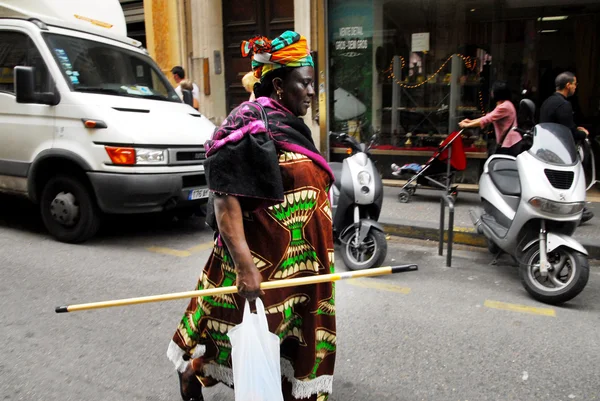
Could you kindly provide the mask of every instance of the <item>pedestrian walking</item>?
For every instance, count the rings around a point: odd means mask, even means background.
[[[254,74],[254,71],[251,71],[244,75],[242,79],[242,84],[247,92],[251,94],[250,95],[249,101],[253,101],[255,100],[254,89],[254,85],[260,81]]]
[[[540,110],[540,123],[557,123],[566,126],[571,132],[576,143],[580,142],[585,140],[589,134],[585,128],[577,126],[574,120],[573,108],[568,98],[574,95],[578,84],[576,76],[570,72],[563,72],[556,77],[555,82],[556,91],[544,101]],[[588,221],[594,217],[593,212],[586,207],[583,212],[581,223]]]
[[[483,129],[492,122],[494,128],[497,146],[494,153],[516,156],[522,152],[522,138],[520,134],[511,129],[517,126],[517,117],[515,108],[511,101],[511,92],[506,81],[496,81],[492,86],[491,96],[496,105],[493,111],[482,117],[474,120],[466,119],[462,120],[458,125],[462,128],[474,128],[479,127]]]
[[[176,66],[171,69],[171,73],[173,74],[173,80],[179,85],[175,89],[175,91],[183,101],[184,99],[181,83],[185,78],[186,74],[184,68],[180,66]],[[200,93],[198,85],[196,83],[192,83],[192,95],[195,100],[199,103],[200,99]]]
[[[540,123],[549,123],[547,122],[562,124],[571,130],[575,142],[585,140],[588,135],[588,131],[584,127],[579,127],[575,124],[574,119],[573,107],[567,99],[575,94],[578,83],[574,74],[570,72],[565,72],[558,75],[555,81],[556,91],[544,101],[540,110]]]
[[[192,81],[185,79],[180,82],[180,86],[184,102],[199,111],[199,102],[197,98],[193,96],[194,87]]]
[[[284,288],[261,293],[260,282],[332,273],[334,266],[334,247],[328,190],[333,180],[333,174],[315,146],[310,130],[301,117],[306,114],[314,94],[313,62],[305,37],[289,30],[272,41],[261,36],[242,43],[242,56],[252,56],[252,69],[261,82],[254,89],[256,101],[243,103],[234,109],[206,145],[207,155],[205,169],[215,209],[206,219],[217,230],[214,248],[198,281],[197,289],[237,285],[240,295],[208,296],[191,300],[168,348],[167,354],[179,373],[181,393],[184,400],[202,400],[202,386],[211,386],[220,382],[232,387],[231,346],[226,332],[242,321],[244,302],[260,296],[264,303],[270,330],[280,337],[281,368],[284,400],[326,401],[332,389],[336,344],[335,295],[333,283]]]

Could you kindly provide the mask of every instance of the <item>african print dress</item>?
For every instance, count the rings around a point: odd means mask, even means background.
[[[334,269],[334,251],[331,214],[328,192],[331,176],[304,154],[280,150],[278,154],[284,193],[284,201],[273,206],[244,214],[245,235],[256,265],[262,274],[263,282],[332,273]],[[265,291],[263,298],[270,330],[281,338],[281,360],[284,394],[289,393],[296,399],[307,399],[325,401],[331,392],[336,349],[335,294],[333,283],[321,284]],[[231,386],[233,382],[231,363],[231,348],[227,332],[242,321],[244,299],[236,294],[192,299],[168,349],[168,355],[180,372],[185,369],[190,358],[200,358],[203,374],[199,379],[206,387],[221,382]],[[235,285],[236,276],[231,258],[223,242],[217,238],[211,255],[200,277],[197,288],[204,289]]]

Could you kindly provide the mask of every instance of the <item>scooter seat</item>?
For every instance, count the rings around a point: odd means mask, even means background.
[[[495,159],[490,162],[488,166],[491,179],[494,184],[502,194],[512,196],[520,196],[521,192],[521,187],[516,160],[504,159]]]
[[[341,190],[341,178],[343,166],[343,163],[337,162],[333,162],[329,164],[329,165],[334,175],[335,179],[334,186]]]

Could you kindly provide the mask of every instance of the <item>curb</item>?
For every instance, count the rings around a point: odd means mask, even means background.
[[[380,222],[385,232],[390,235],[424,240],[439,241],[439,230],[434,228],[395,224]],[[453,243],[478,247],[487,247],[486,239],[483,235],[479,234],[472,228],[455,227],[453,234],[454,238]],[[600,259],[600,246],[596,245],[583,243],[583,245],[588,252],[589,259]],[[444,230],[444,241],[447,241],[448,235],[448,230]]]

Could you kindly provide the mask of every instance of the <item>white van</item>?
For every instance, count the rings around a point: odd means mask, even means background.
[[[60,241],[75,243],[84,241],[96,233],[103,213],[112,214],[158,212],[173,208],[192,210],[207,202],[208,192],[202,163],[205,156],[203,145],[215,129],[211,122],[191,107],[183,103],[159,68],[137,41],[126,37],[125,19],[118,0],[0,0],[0,191],[23,194],[39,205],[44,223],[50,233]]]

